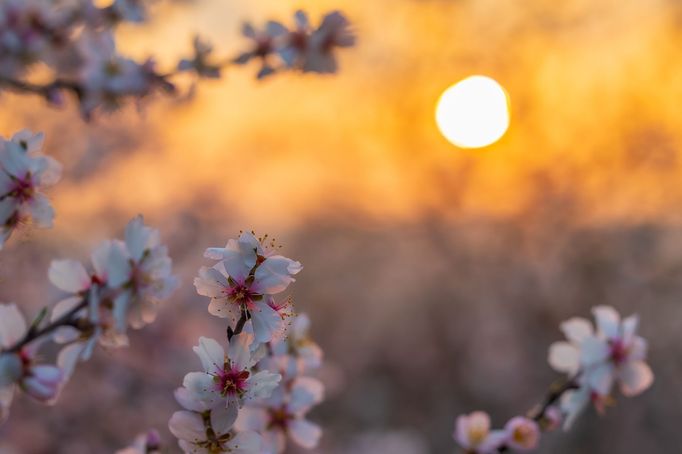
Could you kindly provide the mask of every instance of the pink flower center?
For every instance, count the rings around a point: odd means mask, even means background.
[[[228,297],[234,302],[241,305],[242,304],[247,305],[258,295],[254,292],[247,285],[237,283],[228,290]]]
[[[610,356],[612,361],[617,365],[621,364],[627,359],[628,355],[628,349],[625,345],[621,339],[616,339],[609,341],[610,351]]]
[[[35,191],[31,177],[30,173],[27,173],[23,179],[14,179],[14,185],[10,193],[17,199],[22,202],[25,202],[32,199],[34,197]]]
[[[249,371],[243,370],[230,369],[221,371],[215,378],[217,388],[223,396],[232,395],[236,395],[240,396],[244,394],[248,386],[247,381],[250,375]]]
[[[280,430],[284,431],[287,429],[289,421],[294,417],[286,411],[286,409],[283,405],[282,407],[269,410],[269,416],[270,420],[267,428],[281,429]]]

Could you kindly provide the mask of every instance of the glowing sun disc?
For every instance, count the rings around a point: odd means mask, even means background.
[[[438,101],[436,109],[436,123],[443,136],[451,143],[462,148],[478,148],[487,146],[499,140],[508,129],[510,120],[508,95],[501,85],[489,77],[476,75],[464,79],[445,90]]]

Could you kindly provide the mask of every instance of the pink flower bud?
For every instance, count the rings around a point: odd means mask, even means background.
[[[540,430],[538,424],[534,421],[525,417],[518,416],[513,418],[506,424],[505,429],[507,436],[506,444],[515,450],[524,451],[534,450],[538,444],[540,436]]]
[[[39,400],[44,401],[52,399],[57,395],[62,378],[62,373],[60,369],[55,366],[43,365],[31,367],[30,375],[21,382],[22,387],[26,393]]]

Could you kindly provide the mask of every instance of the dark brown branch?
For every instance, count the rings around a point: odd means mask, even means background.
[[[77,321],[76,314],[87,306],[88,302],[87,296],[81,301],[77,306],[54,321],[42,328],[37,328],[37,326],[32,326],[23,337],[14,345],[5,350],[7,352],[17,352],[25,346],[39,338],[51,333],[60,327],[69,326],[77,326]]]

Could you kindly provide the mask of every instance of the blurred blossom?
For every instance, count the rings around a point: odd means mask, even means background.
[[[16,228],[25,223],[31,223],[42,228],[51,228],[54,217],[54,211],[49,201],[42,191],[53,185],[61,178],[61,165],[55,160],[40,153],[43,141],[42,134],[34,134],[24,129],[8,140],[0,138],[0,250]]]

